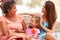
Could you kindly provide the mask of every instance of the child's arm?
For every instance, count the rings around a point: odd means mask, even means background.
[[[35,34],[32,36],[27,35],[27,39],[30,40],[35,40],[38,36],[38,34]]]
[[[35,39],[36,38],[40,35],[38,34],[34,34],[32,37]]]

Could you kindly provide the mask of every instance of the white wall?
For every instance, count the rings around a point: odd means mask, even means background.
[[[0,16],[2,16],[2,12],[0,7]]]

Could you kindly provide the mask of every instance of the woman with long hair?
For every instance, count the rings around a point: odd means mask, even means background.
[[[55,39],[54,35],[53,37],[56,25],[56,19],[57,17],[55,9],[55,4],[51,1],[46,1],[44,6],[43,4],[43,6],[42,11],[43,15],[40,19],[40,24],[41,28],[40,37],[41,39],[45,37],[46,39],[47,40],[55,40]]]

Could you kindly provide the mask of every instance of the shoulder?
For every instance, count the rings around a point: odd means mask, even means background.
[[[6,24],[5,17],[4,16],[0,16],[0,26],[4,24]]]
[[[18,15],[15,16],[22,18],[23,18],[23,15],[16,14]]]
[[[37,28],[36,29],[36,33],[39,34],[40,34],[40,30]]]
[[[26,32],[30,32],[31,30],[31,28],[27,28],[26,31]]]
[[[27,28],[26,30],[31,30],[31,28]]]
[[[37,31],[41,31],[37,28],[36,29]]]
[[[3,21],[5,21],[5,17],[4,16],[0,16],[0,22]]]
[[[23,15],[18,15],[20,14],[16,15],[18,17],[16,18],[23,19],[24,18]]]

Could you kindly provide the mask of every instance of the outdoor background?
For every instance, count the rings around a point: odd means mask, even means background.
[[[35,13],[40,13],[41,15],[41,9],[43,4],[44,6],[44,2],[48,0],[15,0],[17,4],[16,6],[17,8],[17,14],[28,13],[32,13],[30,14]],[[59,37],[60,39],[59,35],[60,37],[60,0],[51,0],[49,1],[53,1],[55,5],[56,9],[57,17],[57,21],[56,32],[58,32],[58,36],[57,34],[58,38],[57,40],[60,40]],[[0,7],[0,16],[2,16],[2,12]],[[26,16],[25,20],[27,18]],[[29,17],[28,20],[29,22]],[[1,1],[0,3],[1,5]]]
[[[47,0],[15,0],[17,4],[16,8],[17,7],[17,13],[31,13],[32,14],[32,13],[40,13],[41,14],[41,9],[44,4],[45,1],[47,1]],[[53,1],[55,5],[56,8],[56,13],[57,13],[57,24],[56,24],[57,26],[56,26],[56,32],[57,33],[56,36],[57,36],[57,40],[60,40],[60,37],[59,37],[60,36],[60,0],[50,0],[50,1]],[[26,17],[24,17],[26,22],[28,21],[29,22],[29,19],[30,17],[28,16],[28,19],[27,16]],[[27,19],[27,20],[26,20]],[[28,23],[27,24],[28,24]]]

